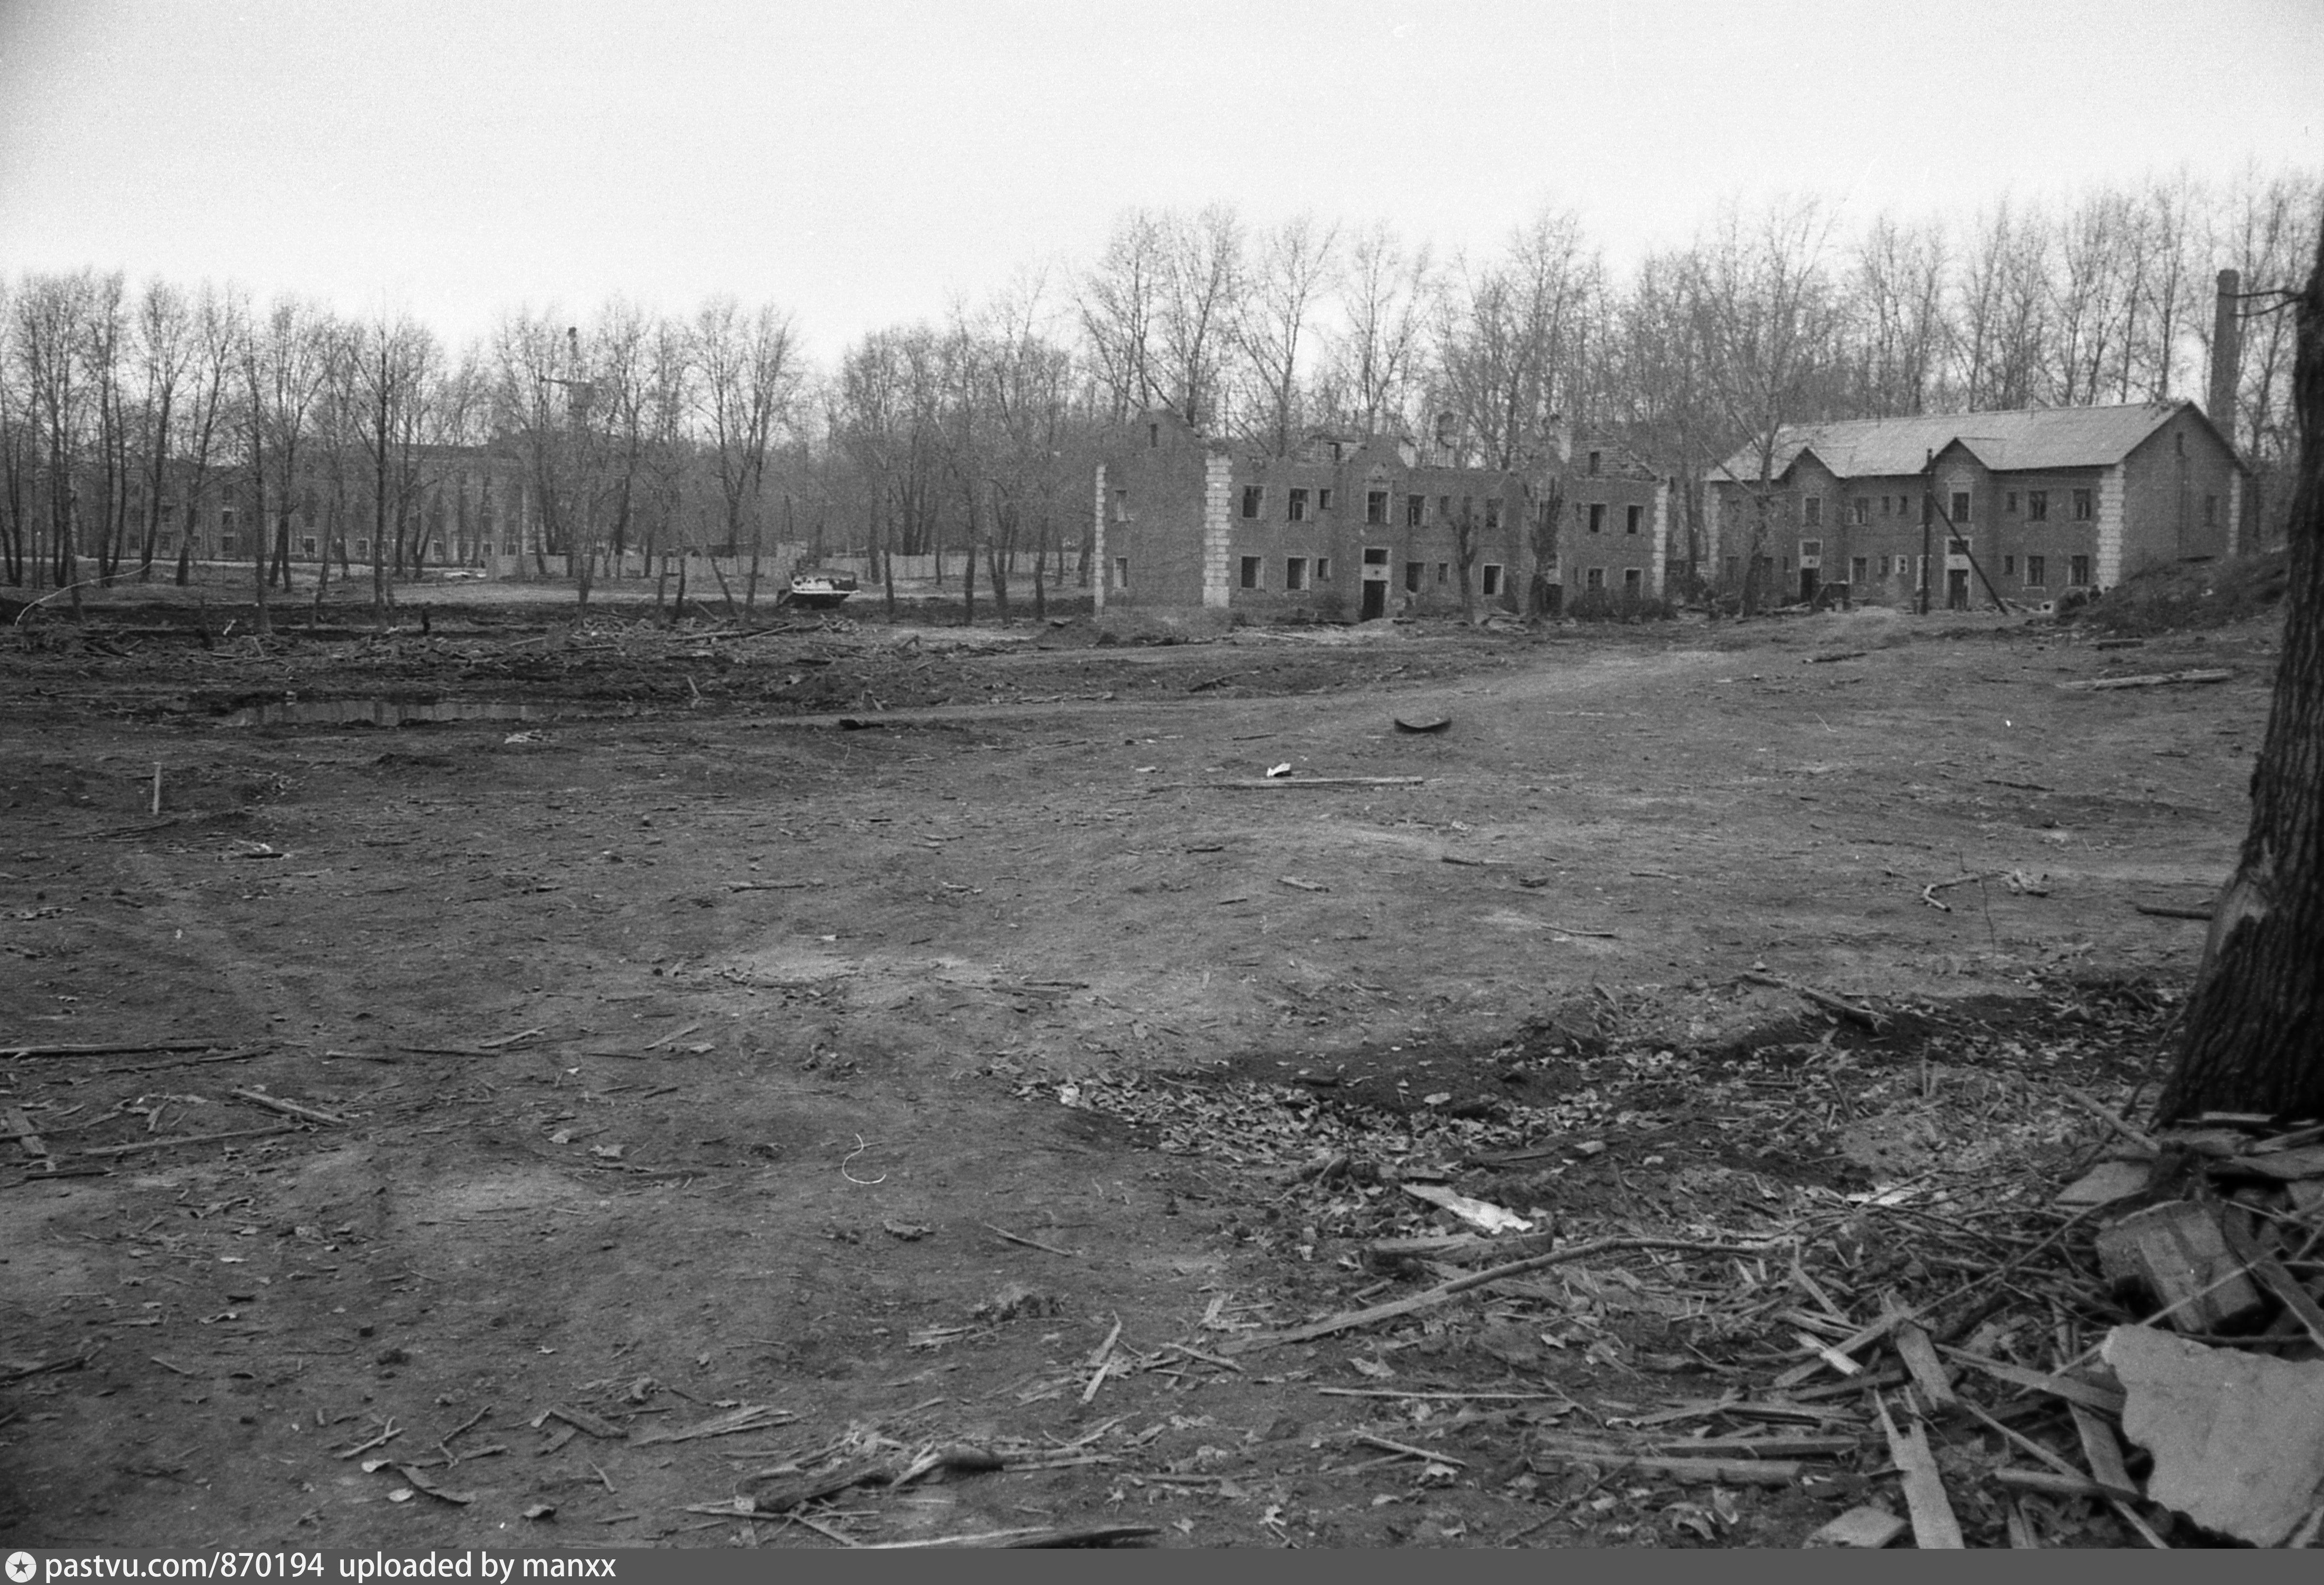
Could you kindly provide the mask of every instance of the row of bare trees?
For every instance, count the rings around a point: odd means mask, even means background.
[[[799,442],[804,370],[795,330],[780,311],[715,299],[687,320],[657,317],[617,300],[578,327],[552,313],[512,312],[485,341],[451,357],[430,330],[403,312],[350,318],[293,295],[260,309],[235,288],[155,281],[133,293],[121,276],[87,270],[0,282],[0,579],[56,588],[165,573],[172,539],[178,581],[187,581],[199,521],[248,558],[262,610],[271,590],[288,589],[293,557],[316,564],[318,591],[364,567],[378,606],[392,603],[393,580],[439,558],[471,559],[496,535],[505,552],[569,558],[585,588],[599,557],[694,545],[736,547],[771,537],[773,480]]]
[[[1786,423],[1928,411],[2151,400],[2202,393],[2217,270],[2240,272],[2245,320],[2236,432],[2263,481],[2262,530],[2282,512],[2269,488],[2291,456],[2289,290],[2315,244],[2324,179],[2255,172],[2225,184],[2159,178],[2046,203],[2005,200],[1969,218],[1875,218],[1853,226],[1815,199],[1723,207],[1691,243],[1611,272],[1573,214],[1546,208],[1485,253],[1444,255],[1380,224],[1357,228],[1305,217],[1255,227],[1230,208],[1126,211],[1079,272],[1022,277],[984,302],[867,335],[816,369],[783,312],[723,299],[676,318],[617,299],[575,321],[555,309],[507,313],[488,337],[455,355],[406,314],[348,318],[291,298],[261,310],[231,288],[127,287],[117,274],[30,275],[0,289],[0,576],[16,584],[152,576],[167,501],[232,497],[248,516],[258,588],[285,584],[296,519],[350,575],[350,542],[366,545],[375,601],[436,551],[458,559],[484,542],[568,561],[586,594],[599,558],[793,542],[920,558],[1007,609],[1029,560],[1035,600],[1086,545],[1091,469],[1114,425],[1157,406],[1259,452],[1286,454],[1315,426],[1421,434],[1496,466],[1518,466],[1566,424],[1605,437],[1679,480],[1680,562],[1700,547],[1702,477],[1741,452],[1767,471]]]

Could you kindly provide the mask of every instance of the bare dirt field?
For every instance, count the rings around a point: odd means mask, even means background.
[[[2136,906],[2200,908],[2231,865],[2276,641],[2259,623],[2111,650],[2051,623],[1876,613],[1536,635],[1399,624],[1106,643],[1088,620],[969,629],[797,618],[747,633],[447,598],[426,632],[198,641],[147,606],[0,655],[0,1539],[14,1546],[810,1545],[1123,1527],[1172,1545],[1794,1545],[1831,1516],[1896,1490],[1877,1422],[1812,1352],[1900,1295],[1964,1338],[1994,1266],[2063,1221],[2047,1196],[2101,1133],[2068,1088],[2119,1107],[2150,1077],[2203,928]],[[1618,1247],[1305,1340],[1280,1332],[1458,1277],[1473,1249],[1381,1244],[1464,1230],[1425,1195],[1452,1188],[1532,1220],[1510,1250]],[[2215,686],[2071,691],[2061,682],[2205,667],[2236,673]],[[2117,1540],[2105,1510],[2059,1501],[2036,1514],[2052,1540]],[[1696,1469],[1654,1435],[1728,1459],[1781,1453],[1796,1441],[1797,1471]],[[2007,1516],[1973,1485],[1956,1492],[1971,1541],[1997,1541]],[[1973,1424],[1939,1451],[1956,1470],[2005,1452]],[[2030,1336],[1978,1332],[1982,1356],[2054,1347],[2049,1310]]]

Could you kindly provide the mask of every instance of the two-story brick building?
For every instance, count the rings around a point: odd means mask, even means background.
[[[2233,555],[2239,549],[2245,465],[2200,408],[2188,401],[2118,406],[1967,413],[1799,426],[1784,431],[1775,450],[1771,487],[1762,498],[1758,455],[1746,447],[1708,477],[1711,570],[1734,586],[1757,538],[1764,588],[1775,599],[1813,599],[1825,585],[1845,585],[1852,599],[1914,604],[1934,568],[1930,604],[1961,608],[2001,599],[2039,606],[2072,591],[2103,589],[2157,563]]]
[[[1451,614],[1462,610],[1462,547],[1468,545],[1471,594],[1478,610],[1524,611],[1537,582],[1552,611],[1593,591],[1610,602],[1658,599],[1663,590],[1669,495],[1666,484],[1612,448],[1553,436],[1526,465],[1513,470],[1468,465],[1449,445],[1424,445],[1406,436],[1316,431],[1286,457],[1249,454],[1197,431],[1175,414],[1158,410],[1143,414],[1097,470],[1094,534],[1097,606],[1213,607],[1266,615],[1362,621],[1395,614]]]

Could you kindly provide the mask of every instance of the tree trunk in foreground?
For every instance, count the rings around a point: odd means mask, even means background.
[[[2236,872],[2218,898],[2190,1008],[2179,1063],[2158,1103],[2158,1120],[2175,1120],[2209,1110],[2265,1112],[2280,1119],[2324,1117],[2324,241],[2299,305],[2293,396],[2300,434],[2300,453],[2288,529],[2289,563],[2283,637],[2268,725],[2252,779],[2252,816]]]

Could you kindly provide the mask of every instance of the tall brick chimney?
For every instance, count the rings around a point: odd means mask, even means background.
[[[2207,408],[2207,415],[2233,447],[2236,438],[2236,399],[2239,382],[2240,351],[2239,273],[2230,269],[2219,272],[2217,280],[2217,292]]]

